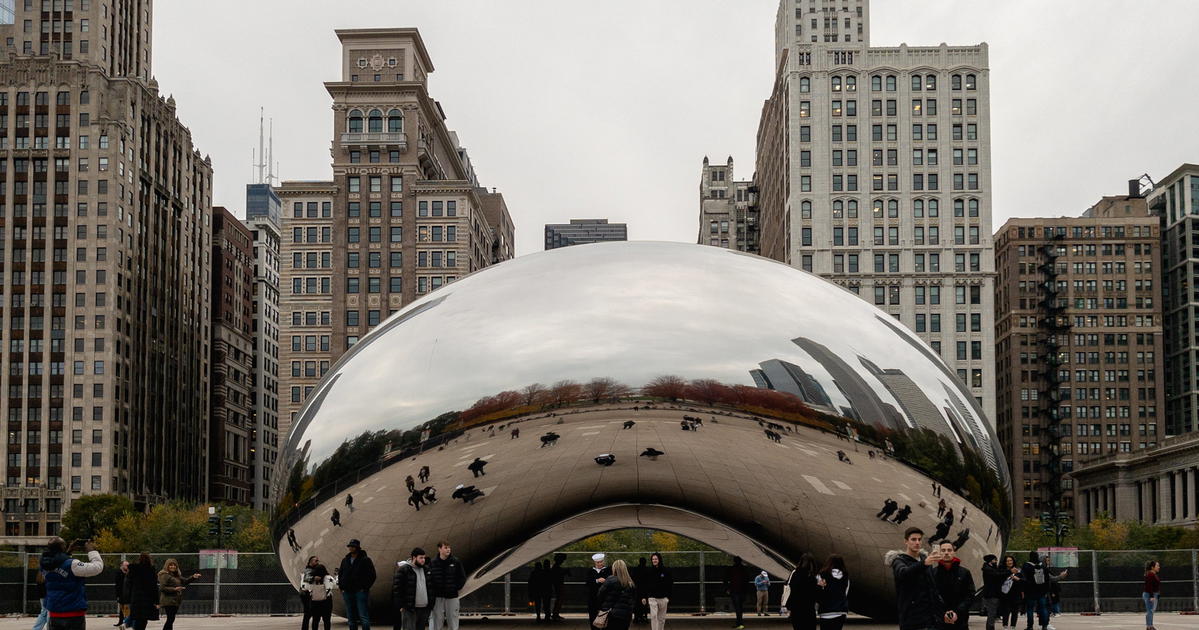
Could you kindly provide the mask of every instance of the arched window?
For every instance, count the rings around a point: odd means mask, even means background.
[[[812,215],[812,204],[810,200],[805,200],[801,202],[801,219],[810,219]]]
[[[839,200],[834,200],[832,207],[832,215],[834,219],[839,219],[843,218],[844,212],[844,205],[843,201]]]
[[[976,90],[976,76],[973,74],[966,74],[966,90]]]
[[[848,201],[847,208],[847,218],[858,218],[858,201],[853,199],[852,199]]]
[[[922,78],[920,74],[915,74],[911,76],[911,91],[922,91]]]
[[[882,77],[879,75],[873,75],[871,78],[871,87],[872,91],[882,91]]]
[[[799,91],[802,93],[806,93],[810,92],[810,77],[801,77],[799,83]]]
[[[925,87],[926,90],[935,90],[937,83],[936,75],[932,74],[930,74],[925,77],[926,84]]]
[[[924,214],[924,201],[920,199],[913,200],[913,217],[918,218],[923,218]]]
[[[894,199],[888,200],[888,218],[898,218],[899,214],[899,205],[898,200]]]
[[[839,76],[832,76],[831,79],[831,90],[834,92],[840,92],[842,89],[842,78]]]
[[[962,88],[962,76],[958,74],[951,75],[951,89],[954,91],[960,91]]]
[[[883,218],[883,202],[880,198],[873,201],[873,218]]]
[[[965,207],[963,199],[958,198],[953,200],[953,217],[964,217],[965,211]]]
[[[856,92],[857,88],[856,83],[856,76],[847,76],[845,80],[846,82],[846,92]]]
[[[363,120],[362,111],[356,110],[351,110],[348,116],[348,122],[347,129],[349,133],[361,133],[363,130]]]
[[[888,75],[886,78],[886,91],[891,92],[895,92],[897,89],[897,77],[894,75]]]
[[[383,116],[381,110],[374,109],[369,112],[368,119],[368,131],[373,133],[382,132],[383,130]]]
[[[928,215],[930,218],[939,217],[939,203],[937,199],[928,199]]]
[[[403,130],[403,115],[398,109],[393,109],[388,112],[387,119],[388,133],[401,133]]]
[[[979,217],[979,200],[973,198],[968,201],[968,217]]]

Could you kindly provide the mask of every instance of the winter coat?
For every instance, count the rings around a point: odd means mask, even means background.
[[[587,569],[586,578],[586,584],[588,592],[588,598],[589,606],[596,605],[603,600],[599,600],[599,592],[603,584],[596,580],[603,578],[607,582],[612,575],[610,568],[606,566],[597,572],[594,568]]]
[[[370,590],[376,579],[376,572],[372,561],[367,555],[366,551],[359,549],[359,556],[355,559],[349,552],[344,556],[338,571],[338,586],[343,593],[349,593]]]
[[[44,584],[45,592],[43,604],[52,617],[63,616],[88,610],[88,603],[84,586],[84,578],[97,575],[103,570],[103,562],[98,552],[92,551],[88,552],[89,562],[85,563],[72,559],[66,552],[53,552],[48,550],[40,556],[40,569],[39,574]]]
[[[392,587],[392,600],[394,608],[412,610],[417,607],[416,598],[418,586],[422,580],[419,580],[418,571],[425,577],[423,581],[426,597],[425,607],[431,607],[434,601],[434,596],[431,591],[429,573],[426,567],[416,567],[409,561],[402,561],[397,568],[393,576]]]
[[[943,617],[944,612],[952,610],[957,613],[958,620],[952,627],[957,628],[966,628],[970,609],[973,602],[976,589],[971,573],[961,565],[959,558],[953,558],[949,564],[939,563],[931,569],[935,585],[942,602],[942,610],[938,617]]]
[[[181,605],[183,598],[183,591],[175,590],[179,587],[184,587],[196,580],[190,576],[186,577],[173,574],[164,570],[157,573],[157,580],[159,588],[159,606],[172,606],[177,607]]]
[[[788,610],[789,616],[793,618],[800,617],[814,619],[816,606],[820,594],[818,585],[816,581],[816,576],[802,574],[797,570],[793,570],[790,575],[785,585],[784,594],[782,605]]]
[[[728,592],[734,595],[742,595],[748,590],[749,580],[748,572],[745,566],[736,564],[726,568],[725,581]]]
[[[126,578],[125,587],[130,607],[130,616],[136,620],[153,620],[158,618],[158,608],[160,591],[156,572],[152,565],[130,564],[129,572]]]
[[[982,570],[984,581],[982,596],[985,599],[992,599],[1003,597],[1002,587],[1007,578],[1011,574],[1009,570],[996,564],[987,563],[983,565]]]
[[[636,595],[636,590],[635,586],[623,587],[618,580],[613,578],[606,581],[599,590],[598,595],[599,606],[600,610],[608,610],[610,618],[625,620],[631,618]]]
[[[885,564],[891,568],[895,581],[899,623],[900,630],[913,630],[937,627],[944,611],[939,593],[934,585],[929,568],[924,565],[925,553],[921,552],[919,559],[913,558],[905,552],[891,551],[885,555]]]
[[[649,598],[660,599],[664,598],[668,599],[672,597],[673,579],[671,572],[667,567],[663,566],[656,567],[648,566],[644,573],[644,584],[638,583],[644,598]]]
[[[1026,598],[1035,600],[1047,595],[1049,591],[1051,582],[1048,569],[1043,562],[1034,563],[1030,561],[1025,563],[1021,570],[1021,575],[1024,585],[1024,594]],[[1038,584],[1036,578],[1038,571],[1042,577],[1042,583]]]
[[[114,576],[114,592],[119,605],[125,605],[129,604],[129,598],[125,586],[127,574],[119,570],[119,567]]]
[[[438,555],[431,560],[428,572],[430,592],[436,597],[450,599],[458,597],[460,591],[466,583],[466,575],[461,562],[456,556],[451,555],[444,560]]]
[[[324,601],[332,598],[335,590],[337,589],[337,583],[331,575],[329,575],[325,567],[318,565],[320,569],[319,573],[312,568],[306,569],[302,577],[300,587],[300,596],[310,601]],[[318,585],[323,587],[324,598],[319,600],[314,599],[314,590]],[[321,590],[317,588],[317,593]]]
[[[850,580],[847,574],[838,569],[831,569],[830,571],[823,572],[819,575],[825,581],[825,586],[821,588],[818,597],[818,613],[822,615],[839,613],[848,614],[848,595],[850,584]]]

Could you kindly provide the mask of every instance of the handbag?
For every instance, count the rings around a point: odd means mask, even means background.
[[[596,628],[605,628],[608,626],[610,609],[608,610],[600,610],[591,625]]]

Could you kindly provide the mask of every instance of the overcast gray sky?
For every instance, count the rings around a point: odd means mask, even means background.
[[[518,254],[541,250],[543,223],[595,216],[628,223],[630,239],[696,241],[699,169],[705,154],[718,161],[734,156],[739,179],[752,176],[757,119],[773,79],[773,29],[778,0],[160,0],[155,6],[154,71],[164,94],[174,93],[180,117],[215,168],[214,202],[244,216],[244,185],[252,181],[251,148],[256,147],[259,105],[275,120],[275,154],[282,179],[329,179],[332,118],[323,82],[338,79],[340,50],[333,28],[419,27],[435,66],[429,85],[472,157],[483,184],[503,191],[516,224]],[[1192,0],[872,0],[872,45],[990,44],[995,228],[1012,216],[1076,214],[1102,195],[1124,193],[1126,180],[1147,172],[1157,180],[1184,161],[1199,162],[1199,88],[1194,65],[1199,56],[1199,3]]]

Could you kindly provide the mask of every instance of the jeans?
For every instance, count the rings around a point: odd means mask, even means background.
[[[431,612],[430,606],[402,610],[399,616],[402,623],[394,628],[401,630],[426,630]]]
[[[649,619],[651,630],[664,630],[669,600],[669,598],[648,598],[649,614]]]
[[[995,621],[999,616],[1000,613],[999,598],[982,598],[983,605],[986,616],[986,630],[994,630],[995,625]]]
[[[350,630],[357,630],[361,624],[362,630],[370,630],[369,608],[368,607],[369,593],[366,591],[355,591],[349,592],[343,591],[343,601],[345,605],[348,624]]]
[[[44,605],[44,600],[41,600],[41,610],[34,623],[33,630],[42,630],[47,625],[49,618],[49,612]]]
[[[1027,597],[1026,602],[1027,628],[1030,629],[1033,627],[1033,615],[1035,610],[1041,628],[1046,628],[1048,625],[1049,614],[1048,616],[1047,596],[1043,595],[1039,597]]]
[[[443,627],[447,627],[451,630],[458,630],[459,626],[459,607],[460,601],[458,597],[451,598],[437,597],[434,602],[432,614],[432,630],[442,630]]]
[[[1145,623],[1146,627],[1152,627],[1154,622],[1153,617],[1157,602],[1158,594],[1153,593],[1143,592],[1143,600],[1145,605],[1146,613],[1145,617],[1146,621]]]

